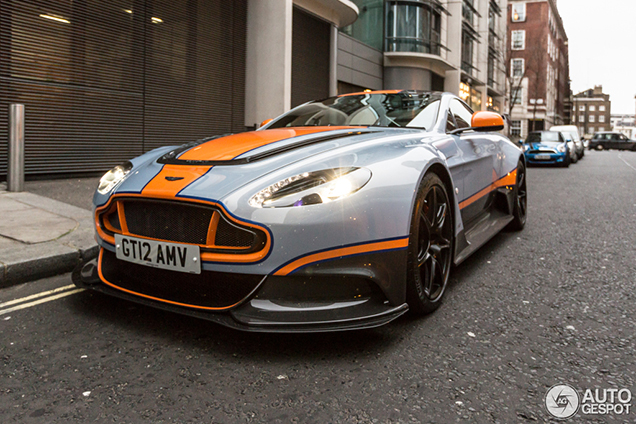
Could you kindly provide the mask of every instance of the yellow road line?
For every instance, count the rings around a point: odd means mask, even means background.
[[[4,308],[4,307],[28,301],[34,299],[54,294],[59,292],[68,290],[77,287],[73,284],[57,288],[56,289],[43,292],[28,296],[23,298],[17,299],[3,303],[0,303],[0,308]]]
[[[73,290],[65,292],[55,295],[43,298],[29,303],[25,303],[8,309],[0,310],[0,315],[2,315],[18,310],[24,309],[61,298],[74,294],[84,291],[85,289],[78,288],[78,289]]]

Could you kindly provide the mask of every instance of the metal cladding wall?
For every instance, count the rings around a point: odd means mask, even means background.
[[[111,0],[107,1],[85,0],[0,0],[0,179],[5,180],[7,171],[8,109],[9,103],[24,103],[26,108],[25,151],[25,171],[27,175],[42,175],[101,172],[125,160],[162,145],[178,144],[211,135],[244,130],[246,0]]]
[[[305,12],[295,6],[293,10],[292,41],[292,73],[291,106],[293,107],[311,100],[329,97],[330,46],[330,24],[323,21]]]

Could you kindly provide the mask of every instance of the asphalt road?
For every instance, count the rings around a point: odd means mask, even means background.
[[[4,423],[137,422],[168,423],[202,422],[209,423],[277,422],[320,423],[482,422],[487,423],[543,422],[551,420],[543,402],[548,388],[559,383],[571,384],[582,396],[586,389],[628,389],[636,395],[636,247],[636,152],[587,152],[583,160],[569,168],[529,168],[529,216],[525,231],[500,234],[453,272],[443,306],[429,317],[404,317],[387,326],[368,331],[315,335],[274,335],[241,333],[206,322],[83,291],[23,309],[5,311],[35,300],[9,305],[5,302],[70,284],[70,277],[65,275],[0,291],[0,421]],[[567,422],[636,422],[636,410],[627,415],[578,415]]]

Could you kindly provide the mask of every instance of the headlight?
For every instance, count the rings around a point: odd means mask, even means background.
[[[106,194],[112,190],[117,184],[123,180],[128,173],[129,173],[133,166],[131,162],[125,162],[124,164],[116,166],[105,174],[100,180],[99,185],[97,191],[101,194]]]
[[[361,189],[371,178],[372,172],[365,168],[337,168],[333,169],[303,173],[282,180],[260,191],[250,198],[249,204],[254,207],[284,207],[299,206],[326,203],[340,199],[352,194]]]
[[[562,144],[557,147],[557,150],[562,153],[565,153],[566,151],[566,145]]]
[[[529,150],[530,146],[526,144],[523,144],[522,148],[524,152],[528,150]]]

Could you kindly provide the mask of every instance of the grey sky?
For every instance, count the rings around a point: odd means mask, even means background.
[[[636,78],[636,51],[633,47],[636,43],[636,0],[557,0],[557,6],[562,17],[569,42],[571,88],[574,94],[597,85],[603,85],[604,92],[610,95],[612,103],[612,113],[635,114]]]

